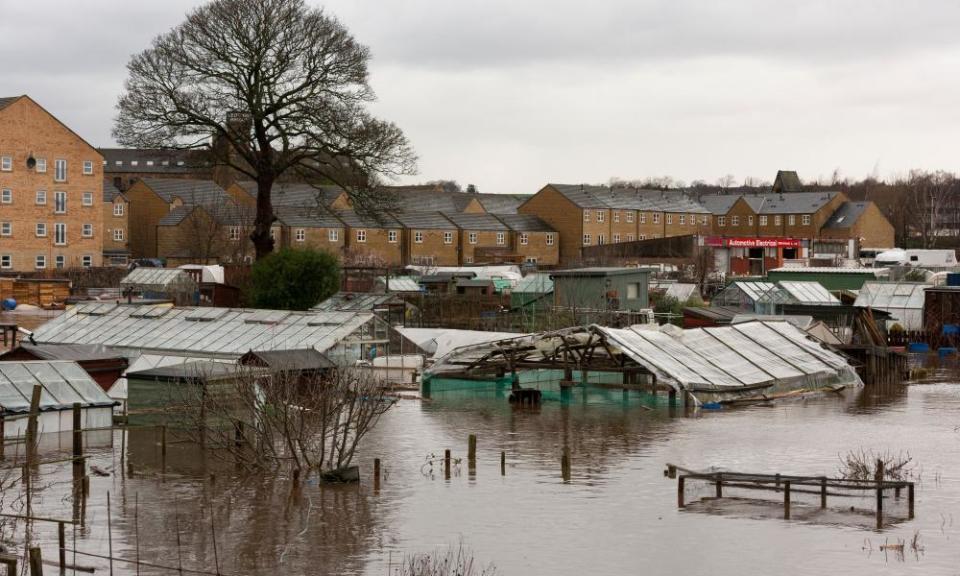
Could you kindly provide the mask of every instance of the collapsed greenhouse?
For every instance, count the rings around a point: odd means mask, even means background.
[[[627,328],[613,328],[594,325],[461,346],[438,359],[424,376],[424,393],[428,394],[450,380],[494,381],[543,387],[568,385],[577,377],[580,383],[595,383],[635,388],[665,389],[697,404],[787,391],[862,384],[853,367],[841,356],[820,346],[791,324],[781,321],[755,321],[722,327],[684,330],[671,326],[638,325]]]

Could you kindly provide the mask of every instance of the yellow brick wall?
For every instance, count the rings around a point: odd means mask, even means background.
[[[559,261],[566,263],[580,259],[580,250],[583,231],[583,216],[582,211],[565,197],[550,186],[546,186],[518,208],[518,213],[535,215],[545,222],[558,233]]]
[[[448,230],[430,230],[404,229],[403,238],[406,251],[406,262],[410,264],[416,264],[432,258],[432,265],[439,266],[455,266],[459,265],[458,232],[456,228]],[[452,233],[452,243],[448,244],[444,242],[444,232]],[[423,234],[423,241],[419,243],[415,242],[417,231]]]
[[[475,251],[478,248],[509,248],[512,246],[511,241],[511,233],[507,230],[504,231],[474,230],[463,229],[459,231],[459,244],[461,247],[460,257],[461,256],[460,264],[464,265],[476,262]],[[470,244],[470,234],[476,234],[477,244]],[[503,241],[502,245],[497,243],[498,234],[502,235]]]
[[[171,206],[155,193],[141,181],[133,184],[125,193],[129,201],[129,215],[128,219],[131,256],[135,258],[148,258],[157,257],[158,253],[157,238],[157,229],[159,222],[170,210]]]
[[[344,251],[346,260],[355,264],[366,263],[373,265],[398,266],[403,265],[403,231],[399,228],[394,229],[397,239],[394,243],[389,241],[389,229],[375,228],[347,227]],[[364,230],[366,234],[366,242],[356,242],[356,230]]]
[[[525,259],[532,257],[537,259],[537,265],[550,267],[558,265],[560,260],[559,238],[557,233],[537,232],[526,232],[527,236],[527,245],[522,245],[520,236],[523,232],[513,232],[513,244],[515,252]],[[553,241],[552,245],[547,245],[547,239],[548,235],[553,235]]]
[[[97,151],[29,98],[21,98],[0,111],[0,157],[7,156],[12,158],[11,171],[0,171],[0,188],[12,191],[12,202],[0,205],[0,222],[9,222],[12,228],[10,236],[0,236],[0,254],[11,256],[12,270],[27,271],[35,269],[36,256],[45,256],[47,269],[55,267],[57,255],[64,257],[64,267],[80,267],[86,255],[94,267],[102,265],[102,238],[103,158]],[[58,191],[67,193],[66,213],[54,214],[54,195]],[[56,159],[67,160],[67,176],[64,182],[54,182]],[[47,165],[45,173],[39,173],[25,165],[31,153],[35,159],[44,158]],[[54,227],[56,223],[66,224],[66,245],[55,245]],[[37,190],[46,190],[46,205],[36,205]],[[36,223],[46,223],[46,237],[36,237]],[[82,206],[83,193],[90,193],[93,201],[91,206]],[[82,236],[83,224],[92,225],[92,237]],[[92,174],[83,174],[84,161],[92,162]]]
[[[121,195],[117,195],[113,202],[102,202],[102,226],[103,250],[129,250],[129,204],[125,198]],[[124,238],[120,241],[114,240],[114,230],[121,230]],[[123,211],[122,215],[116,216],[114,208],[117,204],[121,206]]]

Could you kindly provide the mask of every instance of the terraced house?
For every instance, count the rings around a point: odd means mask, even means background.
[[[130,255],[129,244],[129,202],[125,195],[109,182],[104,182],[103,187],[102,217],[103,221],[102,239],[103,251],[103,263],[116,266],[126,266]]]
[[[102,158],[96,149],[29,97],[23,96],[0,98],[0,270],[27,271],[38,269],[100,266],[102,262],[103,200],[103,185]]]
[[[561,264],[574,263],[580,259],[582,247],[674,236],[704,234],[712,225],[710,212],[682,193],[582,185],[548,184],[517,208],[518,213],[537,216],[559,234],[559,258]]]

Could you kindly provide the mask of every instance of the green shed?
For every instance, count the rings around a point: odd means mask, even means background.
[[[888,277],[888,270],[881,268],[841,268],[819,267],[790,267],[770,270],[767,277],[769,282],[778,283],[784,281],[807,281],[818,282],[829,291],[848,290],[859,290],[866,282]]]
[[[651,270],[642,268],[600,267],[584,268],[554,271],[551,275],[554,282],[554,298],[557,306],[600,310],[637,311],[649,308],[649,300],[648,289]]]

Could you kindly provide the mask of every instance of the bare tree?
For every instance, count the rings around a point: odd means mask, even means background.
[[[320,372],[305,372],[279,367],[263,368],[242,366],[228,379],[211,379],[199,373],[189,386],[181,388],[182,402],[176,414],[182,429],[217,455],[228,455],[247,470],[275,470],[288,466],[296,470],[330,471],[343,469],[351,464],[359,443],[395,401],[386,397],[383,383],[369,372],[361,370],[335,370]]]
[[[207,150],[214,164],[223,165],[257,182],[257,211],[252,237],[258,259],[274,249],[270,231],[274,218],[271,193],[274,182],[286,176],[342,185],[358,210],[376,213],[380,197],[375,190],[380,179],[415,172],[415,156],[400,128],[371,116],[366,105],[376,98],[368,83],[369,50],[355,41],[342,23],[300,0],[215,0],[191,12],[184,23],[154,40],[150,48],[132,58],[128,65],[129,77],[119,103],[114,135],[123,146]]]
[[[717,180],[717,186],[724,189],[732,187],[736,181],[734,174],[728,174],[721,177]]]

